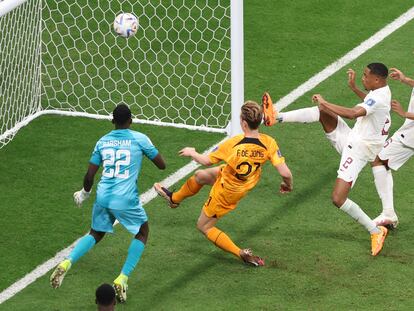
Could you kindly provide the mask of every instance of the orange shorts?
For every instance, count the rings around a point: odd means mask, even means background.
[[[248,192],[235,192],[227,190],[222,183],[220,178],[221,174],[219,172],[217,179],[210,192],[208,200],[204,203],[203,209],[204,213],[209,217],[219,218],[236,208],[237,205],[241,198],[245,196]]]

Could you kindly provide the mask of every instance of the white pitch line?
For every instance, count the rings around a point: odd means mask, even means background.
[[[312,89],[342,68],[357,58],[371,48],[383,40],[392,33],[410,21],[414,18],[414,6],[406,12],[389,24],[380,30],[368,39],[363,42],[345,55],[328,66],[320,72],[282,98],[275,104],[276,108],[280,111],[292,103],[297,99]]]
[[[291,104],[298,98],[313,88],[343,67],[380,42],[393,32],[401,27],[414,18],[414,7],[405,13],[372,36],[341,58],[333,63],[282,98],[275,104],[279,111]],[[19,280],[0,293],[0,304],[9,299],[39,278],[46,274],[60,262],[73,248],[77,241],[71,245],[58,253],[55,257],[47,261]],[[179,180],[200,166],[193,161],[188,164],[161,182],[169,187]],[[140,196],[143,204],[147,203],[157,196],[155,190],[151,189]],[[205,152],[209,152],[213,147]]]
[[[52,258],[37,267],[32,271],[0,293],[0,304],[1,304],[15,295],[39,278],[45,275],[66,257],[74,247],[80,238],[79,238],[68,247],[60,251]],[[160,182],[167,187],[171,186],[199,167],[200,165],[193,161],[192,161],[171,175]],[[143,205],[149,202],[157,196],[157,193],[152,188],[140,196],[140,199]],[[217,144],[204,151],[204,154],[210,153]],[[227,137],[218,143],[218,144],[222,143]]]

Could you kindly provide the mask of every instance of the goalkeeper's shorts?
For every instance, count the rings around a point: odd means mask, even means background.
[[[148,221],[148,218],[145,211],[142,206],[138,206],[135,208],[122,210],[106,208],[101,206],[95,202],[93,207],[92,216],[92,224],[91,228],[96,231],[102,232],[106,232],[113,233],[113,225],[116,219],[131,233],[135,235],[139,232],[141,225]]]

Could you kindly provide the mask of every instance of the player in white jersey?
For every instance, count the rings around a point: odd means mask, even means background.
[[[398,224],[398,218],[394,210],[393,195],[393,177],[390,169],[397,170],[410,158],[414,155],[414,79],[407,77],[399,70],[395,68],[391,68],[390,77],[403,83],[413,88],[407,112],[404,110],[399,102],[395,100],[392,101],[392,108],[397,114],[406,119],[404,123],[385,144],[373,163],[373,171],[377,190],[382,202],[382,206],[383,210],[381,214],[373,220],[379,225],[388,225],[395,228]]]
[[[115,290],[117,299],[125,303],[128,277],[139,261],[144,250],[149,232],[148,218],[139,198],[137,183],[141,167],[143,156],[147,157],[160,169],[165,169],[165,163],[161,155],[148,137],[142,133],[129,129],[132,122],[130,109],[124,104],[120,104],[113,110],[113,122],[115,129],[104,136],[97,142],[89,162],[89,166],[83,181],[83,189],[74,193],[74,201],[79,207],[90,195],[95,175],[102,165],[102,175],[97,188],[97,193],[92,212],[92,224],[89,234],[82,237],[68,256],[56,268],[49,279],[53,289],[61,286],[63,279],[70,268],[74,264],[100,241],[107,232],[113,233],[113,225],[116,219],[134,236],[130,244],[127,257],[120,274],[114,281],[113,285]]]
[[[381,149],[387,137],[387,131],[390,125],[390,114],[391,92],[387,84],[388,68],[380,63],[371,63],[364,70],[362,82],[368,94],[359,90],[354,92],[364,101],[352,108],[347,108],[327,102],[320,94],[313,95],[312,100],[318,103],[317,107],[306,108],[282,113],[278,113],[274,107],[268,93],[263,95],[264,121],[265,125],[269,126],[279,122],[298,122],[302,123],[317,122],[321,123],[328,139],[335,148],[342,155],[335,184],[332,195],[333,204],[355,219],[371,233],[371,255],[376,256],[381,250],[388,231],[384,226],[378,226],[356,203],[349,199],[348,195],[360,172],[367,163],[373,161]],[[349,85],[355,85],[355,73],[351,68],[348,72],[348,81]],[[353,119],[357,120],[352,130],[342,118]]]

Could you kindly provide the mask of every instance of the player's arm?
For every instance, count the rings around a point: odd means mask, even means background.
[[[200,154],[192,147],[186,147],[179,151],[179,155],[182,156],[190,157],[195,161],[200,164],[206,166],[210,166],[213,164],[210,160],[209,156],[207,155]]]
[[[392,100],[391,106],[393,111],[397,113],[401,117],[409,119],[414,120],[414,113],[410,112],[406,112],[398,101],[394,100]]]
[[[330,111],[342,117],[349,119],[355,119],[359,117],[364,116],[368,113],[367,112],[364,108],[360,106],[356,106],[352,108],[349,108],[330,103],[325,100],[320,94],[315,94],[312,98],[313,101],[319,104],[319,106],[322,111],[325,110]]]
[[[158,150],[153,144],[149,137],[143,134],[136,134],[137,141],[145,156],[152,161],[155,166],[157,166],[158,169],[163,170],[166,168],[166,164],[162,156]]]
[[[99,168],[99,166],[91,163],[89,163],[89,166],[87,171],[84,177],[83,185],[83,189],[87,192],[91,192],[90,191],[93,185],[94,179],[95,176]]]
[[[347,73],[348,75],[348,84],[350,88],[357,96],[363,100],[364,100],[367,94],[357,87],[355,83],[355,71],[352,69],[348,69]]]
[[[287,163],[276,164],[275,167],[279,173],[282,178],[282,182],[280,186],[280,192],[282,193],[291,192],[293,189],[293,178],[290,170],[286,164]]]
[[[166,168],[166,164],[163,158],[159,152],[151,161],[161,170],[164,170]]]
[[[92,163],[89,163],[89,166],[83,180],[83,188],[79,191],[75,192],[73,196],[74,198],[75,204],[79,207],[81,207],[82,203],[87,199],[88,199],[91,193],[92,185],[93,187],[94,178],[99,168],[99,165],[96,165]]]
[[[414,87],[414,80],[406,76],[405,76],[403,72],[396,68],[390,68],[390,77],[395,80],[399,81],[409,86]]]

